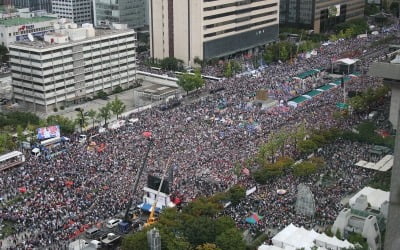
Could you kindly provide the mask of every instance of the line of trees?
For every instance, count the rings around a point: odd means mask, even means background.
[[[70,119],[61,115],[51,115],[44,119],[40,119],[36,114],[28,112],[18,112],[0,113],[0,154],[17,149],[22,141],[27,141],[28,137],[32,140],[36,139],[35,133],[38,128],[53,125],[59,125],[62,134],[66,135],[74,133],[77,124],[82,129],[88,125],[89,121],[94,128],[96,122],[97,123],[103,120],[105,125],[114,113],[118,118],[126,109],[126,107],[122,101],[116,97],[113,101],[109,102],[103,107],[102,107],[97,111],[91,109],[85,112],[82,108],[77,108],[78,113],[76,119]]]
[[[77,116],[75,120],[76,124],[79,124],[81,130],[88,125],[89,120],[89,118],[91,123],[92,127],[94,127],[96,122],[100,122],[100,121],[104,120],[104,125],[106,126],[109,119],[111,118],[112,114],[116,115],[118,119],[121,114],[126,110],[126,106],[116,95],[113,101],[109,102],[104,106],[98,109],[98,111],[91,109],[86,112],[85,113],[83,109],[79,108],[76,109],[78,112]]]
[[[150,227],[125,237],[122,243],[122,250],[149,249],[146,232],[153,227],[156,227],[160,233],[163,249],[174,250],[185,250],[189,249],[204,250],[245,250],[246,246],[242,234],[236,227],[234,220],[227,216],[216,216],[223,210],[223,202],[228,200],[233,197],[236,202],[245,197],[245,191],[243,187],[236,186],[226,193],[220,193],[208,198],[201,197],[191,202],[180,211],[175,208],[165,209],[160,215],[158,222]]]

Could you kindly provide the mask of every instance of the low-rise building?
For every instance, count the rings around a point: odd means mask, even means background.
[[[10,59],[12,76],[13,100],[33,111],[49,112],[55,108],[83,102],[93,97],[100,91],[110,92],[117,87],[127,88],[134,84],[136,72],[136,34],[134,30],[129,29],[124,25],[116,25],[107,29],[94,29],[90,23],[78,28],[77,24],[71,23],[44,36],[44,41],[30,41],[16,42],[10,46]]]
[[[386,221],[389,203],[388,204],[389,192],[384,192],[380,190],[377,190],[367,187],[367,189],[363,189],[352,198],[350,200],[350,208],[344,208],[339,214],[332,227],[332,232],[336,232],[339,231],[345,238],[352,233],[357,233],[362,235],[366,240],[371,250],[377,250],[382,249],[382,237],[385,230]]]
[[[28,36],[29,32],[33,36],[39,39],[43,38],[45,33],[49,32],[54,31],[54,25],[57,21],[57,16],[42,11],[30,12],[26,9],[16,11],[12,16],[0,19],[0,40],[1,44],[7,47],[12,43],[18,41],[28,40]]]

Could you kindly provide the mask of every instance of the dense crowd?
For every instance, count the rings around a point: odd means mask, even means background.
[[[342,89],[335,88],[325,92],[295,108],[285,105],[289,99],[328,82],[321,73],[300,83],[292,77],[310,69],[329,67],[332,60],[349,51],[369,50],[372,42],[383,37],[377,36],[362,40],[357,39],[345,40],[320,48],[316,56],[296,60],[292,63],[275,63],[261,71],[259,77],[249,76],[232,77],[217,83],[208,83],[205,87],[205,92],[223,86],[224,90],[211,95],[207,95],[192,103],[179,106],[172,110],[161,111],[154,108],[135,114],[138,122],[96,135],[93,139],[98,145],[105,143],[105,149],[101,152],[89,149],[87,144],[78,143],[78,135],[72,136],[70,144],[64,152],[49,160],[42,157],[29,157],[24,166],[4,171],[0,178],[0,195],[8,205],[0,210],[0,218],[15,222],[17,234],[23,233],[23,239],[13,236],[16,244],[21,244],[22,248],[29,248],[52,245],[57,249],[89,225],[94,225],[123,211],[131,195],[134,195],[136,205],[142,202],[142,188],[145,184],[147,174],[160,176],[164,169],[166,160],[170,157],[173,170],[170,184],[174,195],[182,195],[187,202],[200,195],[206,195],[225,190],[237,182],[248,188],[257,185],[250,176],[233,174],[234,164],[240,164],[256,153],[260,144],[267,141],[270,133],[284,127],[291,130],[305,120],[308,127],[319,128],[329,127],[350,128],[364,117],[356,117],[346,120],[333,119],[332,115],[336,108],[335,104],[343,99]],[[319,154],[328,159],[327,175],[341,173],[341,181],[327,189],[311,188],[318,201],[317,206],[318,221],[295,215],[293,207],[297,185],[301,180],[289,175],[267,185],[259,186],[257,192],[237,206],[228,208],[227,212],[236,220],[239,226],[250,227],[242,222],[248,212],[255,210],[266,217],[256,226],[260,229],[267,226],[280,228],[291,222],[309,226],[332,222],[340,207],[339,199],[345,194],[357,190],[371,173],[350,166],[359,158],[366,159],[363,153],[367,145],[354,145],[342,141],[323,149]],[[141,136],[144,131],[152,131],[155,144],[150,153],[137,194],[131,194],[131,188],[138,168],[147,148],[148,141]],[[282,103],[268,110],[251,104],[251,94],[262,88],[269,90],[270,97]],[[348,90],[359,90],[380,85],[379,80],[363,75],[345,83]],[[374,54],[363,58],[362,65],[364,73],[372,61],[384,58],[386,51],[383,45],[374,48]],[[288,195],[281,197],[274,193],[277,188],[289,189]],[[289,146],[288,154],[296,157],[296,151]],[[25,187],[27,191],[23,194],[19,193],[18,187]],[[314,183],[314,176],[306,182]],[[222,99],[225,106],[219,107]],[[361,176],[355,181],[352,176]]]

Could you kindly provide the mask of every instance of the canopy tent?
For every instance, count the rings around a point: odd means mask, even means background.
[[[324,234],[320,234],[312,230],[307,230],[302,227],[297,227],[292,224],[290,224],[272,238],[273,245],[279,247],[283,249],[301,249],[310,250],[315,248],[320,249],[332,249],[339,250],[345,248],[351,248],[354,246],[347,241],[343,241],[334,237],[329,237]]]
[[[389,198],[390,192],[386,192],[379,189],[375,189],[370,187],[365,187],[352,197],[350,198],[349,203],[351,207],[356,203],[356,199],[360,196],[364,194],[367,198],[368,203],[371,205],[371,208],[379,211],[381,207],[381,206],[385,201],[389,201]]]
[[[303,96],[307,96],[305,97],[309,96],[311,98],[322,93],[322,91],[316,90],[315,89],[313,90],[308,92],[303,95]]]
[[[356,166],[365,168],[370,169],[376,170],[378,171],[385,172],[392,168],[393,167],[394,159],[393,155],[387,155],[382,158],[376,163],[370,162],[368,162],[361,160],[355,164]]]
[[[288,105],[295,107],[297,107],[297,105],[307,100],[308,100],[308,98],[304,96],[298,96],[288,101]]]
[[[357,71],[357,62],[361,61],[358,59],[343,58],[341,59],[335,60],[331,65],[331,73],[342,74],[351,74]]]
[[[324,91],[328,90],[334,87],[334,86],[327,84],[325,85],[324,85],[320,87],[317,88],[317,90]]]
[[[297,75],[298,76],[294,76],[299,78],[301,79],[304,79],[308,77],[312,76],[320,72],[320,69],[313,69],[308,71],[307,71]]]
[[[359,59],[352,59],[348,58],[345,58],[337,60],[336,59],[335,63],[341,63],[347,65],[352,65],[359,61]]]
[[[253,214],[245,219],[246,222],[250,224],[254,224],[259,223],[257,222],[263,218],[264,217],[257,214],[258,213],[253,213]]]

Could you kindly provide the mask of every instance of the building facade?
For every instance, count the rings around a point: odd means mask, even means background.
[[[52,0],[52,12],[58,15],[59,18],[65,18],[73,21],[78,24],[89,23],[93,23],[92,10],[92,0]]]
[[[119,23],[128,24],[128,27],[133,28],[140,28],[145,26],[146,22],[146,2],[149,0],[94,0],[94,25],[100,25],[112,23]]]
[[[167,57],[174,57],[182,60],[187,64],[193,64],[196,57],[202,60],[221,57],[248,50],[268,43],[277,39],[279,30],[279,0],[238,0],[234,1],[230,0],[221,0],[217,1],[209,0],[200,0],[196,1],[186,0],[150,0],[149,7],[150,52],[152,57],[160,59]]]
[[[52,11],[51,4],[51,0],[9,0],[11,4],[17,8],[28,8],[31,10],[29,11],[41,10],[45,10],[50,13]]]
[[[1,44],[7,47],[12,43],[19,41],[28,40],[28,34],[30,33],[35,38],[42,39],[46,33],[54,31],[54,25],[57,21],[57,17],[47,16],[43,16],[39,17],[29,17],[31,18],[16,17],[8,19],[0,19],[0,40]]]
[[[96,95],[101,90],[109,93],[116,87],[128,88],[135,82],[136,68],[136,34],[133,30],[120,27],[118,29],[96,30],[89,24],[81,28],[77,28],[76,24],[72,24],[68,28],[44,35],[45,41],[23,42],[18,42],[10,46],[10,59],[12,76],[13,98],[16,102],[35,112],[48,112],[60,107],[80,103]]]
[[[326,31],[333,28],[337,24],[363,17],[364,13],[365,0],[347,0],[349,1],[339,0],[280,0],[280,24],[295,27],[311,29],[318,33]]]

